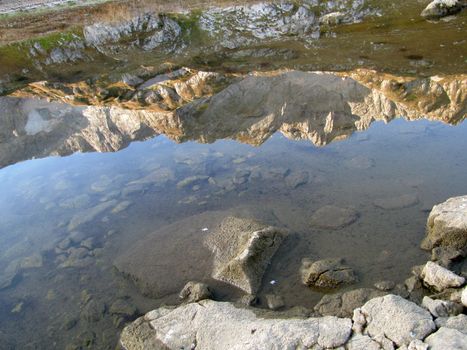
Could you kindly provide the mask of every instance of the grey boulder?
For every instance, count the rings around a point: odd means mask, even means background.
[[[355,319],[353,323],[361,323],[365,333],[374,338],[382,335],[399,346],[405,345],[408,346],[412,340],[418,339],[422,340],[436,329],[436,326],[432,319],[431,315],[428,311],[409,301],[399,296],[389,294],[383,297],[374,298],[366,303],[360,310],[360,315],[364,317],[364,321]]]
[[[341,285],[355,282],[357,278],[353,270],[350,266],[345,265],[343,259],[325,259],[313,262],[312,260],[306,258],[302,260],[302,264],[300,272],[303,284],[310,286],[321,288],[335,288]]]

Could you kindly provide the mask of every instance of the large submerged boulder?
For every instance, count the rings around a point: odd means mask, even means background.
[[[230,303],[206,300],[199,303],[186,304],[177,308],[160,308],[150,312],[125,328],[122,333],[120,340],[121,345],[125,350],[144,349],[191,349],[195,348],[207,350],[214,349],[287,349],[310,348],[336,348],[345,344],[351,335],[352,321],[347,318],[328,317],[300,319],[295,318],[289,319],[273,318],[274,312],[239,308]]]
[[[453,197],[442,203],[434,206],[428,218],[427,225],[427,235],[422,243],[422,248],[429,250],[437,246],[450,247],[460,250],[467,250],[467,195],[465,196]]]
[[[270,262],[283,240],[285,231],[278,228],[266,225],[254,220],[243,219],[236,217],[227,217],[222,222],[219,228],[207,237],[205,244],[214,254],[214,259],[212,275],[213,278],[230,284],[237,287],[250,294],[257,292],[261,285],[263,275]]]

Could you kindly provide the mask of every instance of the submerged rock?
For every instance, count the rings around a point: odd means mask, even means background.
[[[402,209],[404,208],[411,207],[419,203],[418,197],[413,194],[405,194],[400,196],[394,197],[376,199],[373,204],[377,207],[388,210]]]
[[[463,0],[435,0],[430,3],[427,6],[421,13],[421,16],[428,19],[436,19],[457,13],[461,11],[463,7],[467,6],[467,3]]]
[[[295,171],[287,175],[285,179],[286,184],[289,188],[294,189],[300,186],[307,184],[309,180],[309,173],[306,171],[299,171],[295,172]]]
[[[431,314],[426,310],[418,306],[414,303],[395,295],[386,295],[386,296],[373,299],[369,301],[361,308],[361,312],[365,319],[365,328],[364,332],[373,338],[380,336],[384,336],[398,346],[404,345],[408,346],[412,340],[418,339],[422,340],[436,329],[435,323],[433,322]]]
[[[159,348],[174,349],[189,349],[196,348],[208,350],[227,349],[280,349],[313,348],[334,348],[344,345],[350,336],[351,332],[351,320],[333,317],[298,319],[283,319],[273,318],[274,314],[270,311],[266,311],[238,308],[229,303],[217,302],[206,300],[199,303],[187,304],[174,309],[168,308],[161,308],[152,311],[128,326],[123,331],[119,342],[126,350]]]
[[[274,255],[281,244],[285,234],[285,232],[279,228],[268,226],[253,220],[242,219],[235,217],[228,217],[222,221],[220,227],[208,236],[206,240],[206,245],[214,254],[213,272],[211,277],[235,286],[250,294],[254,294],[259,290],[264,273]]]
[[[335,288],[343,284],[349,284],[358,280],[353,270],[350,266],[344,265],[343,259],[326,259],[312,262],[314,261],[306,258],[302,260],[302,264],[300,272],[303,284],[320,288]]]
[[[81,225],[88,223],[94,220],[98,215],[115,206],[118,202],[115,200],[112,200],[99,204],[94,207],[84,210],[74,215],[70,222],[68,226],[68,231],[72,231]]]
[[[429,261],[423,268],[421,276],[425,284],[437,290],[438,291],[442,291],[448,288],[454,287],[458,287],[462,286],[465,282],[465,278],[457,275],[451,271],[433,262]]]
[[[467,196],[460,196],[451,198],[441,204],[435,205],[431,211],[427,221],[427,235],[422,243],[422,248],[430,250],[431,249],[438,246],[454,248],[460,250],[467,250]]]
[[[347,226],[355,222],[358,218],[358,213],[355,209],[349,208],[342,208],[335,206],[331,205],[327,205],[317,210],[311,217],[311,224],[320,228],[327,229],[339,229]]]
[[[269,309],[274,310],[280,309],[281,308],[285,306],[285,303],[283,299],[280,295],[272,294],[266,294],[265,297],[266,303]]]

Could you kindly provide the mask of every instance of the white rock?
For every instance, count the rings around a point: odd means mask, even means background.
[[[207,350],[227,349],[231,350],[258,349],[271,349],[334,348],[344,345],[350,336],[351,330],[351,320],[334,317],[299,319],[286,319],[270,318],[271,313],[258,310],[254,312],[249,309],[237,308],[232,303],[217,302],[206,300],[199,303],[187,304],[174,309],[162,308],[153,311],[129,325],[123,330],[120,343],[126,350],[143,349],[151,349],[150,344],[158,344],[169,349],[191,349],[196,343],[196,348]]]
[[[445,289],[453,287],[458,287],[462,286],[465,282],[465,278],[457,275],[451,271],[433,262],[428,261],[422,271],[421,277],[426,284],[432,287],[438,291],[442,291]]]
[[[425,339],[425,343],[429,345],[430,350],[467,350],[467,335],[456,330],[451,328],[441,327],[437,332],[432,334]]]
[[[395,295],[385,295],[387,296],[372,299],[365,304],[361,309],[367,321],[365,332],[373,338],[381,335],[385,336],[392,341],[398,346],[407,345],[414,339],[423,339],[429,334],[434,331],[436,327],[429,312],[414,303]]]
[[[454,14],[462,10],[463,5],[461,0],[434,0],[422,11],[421,16],[430,19],[434,19],[442,17],[449,15]]]
[[[461,299],[462,304],[466,307],[467,307],[467,287],[465,287],[462,292]]]
[[[418,340],[414,340],[409,344],[408,349],[409,350],[428,350],[428,345],[422,341],[417,339]]]
[[[381,350],[380,344],[366,335],[354,334],[351,338],[346,345],[347,350]]]
[[[467,335],[467,315],[463,314],[459,314],[459,315],[452,317],[441,317],[436,319],[435,322],[437,327],[439,328],[443,327],[455,329]]]

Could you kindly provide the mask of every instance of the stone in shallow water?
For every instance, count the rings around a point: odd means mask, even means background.
[[[427,221],[427,235],[422,243],[422,249],[431,249],[437,246],[448,247],[454,248],[460,250],[467,250],[467,196],[460,196],[451,198],[441,204],[435,205],[431,211]]]
[[[376,199],[373,204],[377,207],[388,210],[402,209],[416,205],[419,201],[417,196],[413,194],[404,194],[404,195],[393,197],[384,198]]]
[[[187,301],[189,303],[193,302],[197,302],[205,299],[209,299],[213,296],[207,284],[198,282],[191,281],[186,284],[182,290],[179,295],[180,299]]]
[[[358,280],[354,272],[350,266],[344,265],[343,259],[325,259],[313,262],[312,260],[306,258],[302,260],[302,264],[300,272],[303,284],[320,288],[335,288],[343,284],[349,284]]]
[[[229,303],[217,302],[206,300],[199,303],[187,304],[174,309],[166,308],[160,308],[152,311],[128,326],[123,331],[119,342],[126,350],[141,349],[149,349],[152,344],[159,344],[152,348],[184,349],[196,348],[208,350],[221,349],[285,349],[308,348],[334,348],[344,345],[351,333],[351,320],[328,316],[323,318],[293,319],[282,319],[274,318],[274,313],[267,311],[238,308]]]
[[[72,231],[81,225],[88,223],[92,221],[100,214],[109,209],[113,207],[117,204],[117,200],[112,200],[107,202],[101,203],[96,206],[82,211],[74,215],[70,222],[68,226],[68,231]]]
[[[365,332],[373,338],[383,335],[398,346],[409,345],[412,340],[417,339],[423,339],[428,335],[434,331],[436,327],[429,312],[414,303],[395,295],[386,295],[386,296],[373,299],[369,301],[361,308],[361,312],[364,316],[366,321],[366,327]]]
[[[465,278],[457,275],[451,271],[433,262],[427,262],[422,271],[421,277],[426,284],[438,291],[442,291],[448,288],[454,287],[458,287],[462,286],[465,282]]]
[[[272,294],[267,294],[266,296],[265,294],[266,303],[269,309],[274,310],[280,309],[281,308],[285,306],[285,303],[283,299],[280,295]]]
[[[284,237],[285,232],[275,227],[269,226],[253,220],[249,220],[235,217],[228,217],[222,221],[220,227],[208,236],[206,240],[206,245],[215,254],[213,266],[213,272],[212,277],[235,286],[250,294],[254,293],[260,288],[263,275],[272,258],[281,244]]]
[[[339,229],[347,226],[355,222],[358,218],[359,214],[355,209],[349,208],[342,208],[335,206],[331,205],[327,205],[317,210],[311,217],[311,224],[314,226],[325,229]]]

